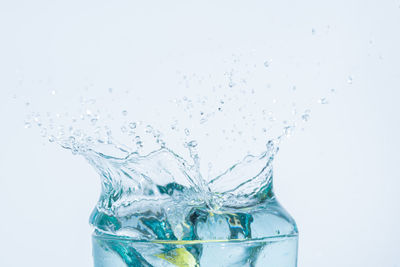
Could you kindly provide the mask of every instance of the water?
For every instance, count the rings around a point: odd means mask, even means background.
[[[98,202],[89,220],[95,230],[93,236],[93,251],[95,266],[273,266],[288,267],[296,266],[297,252],[297,228],[294,221],[278,202],[273,192],[272,175],[272,162],[278,150],[279,140],[271,141],[267,144],[265,151],[259,155],[248,155],[221,174],[208,181],[203,178],[199,170],[200,159],[197,153],[197,141],[187,142],[191,160],[187,161],[165,146],[146,155],[128,151],[112,143],[97,145],[95,150],[88,142],[80,144],[74,137],[67,140],[58,140],[63,147],[85,157],[101,176],[102,192]]]
[[[101,183],[101,195],[90,217],[90,223],[93,227],[93,253],[95,266],[218,266],[260,266],[297,267],[297,253],[298,231],[295,221],[278,202],[273,189],[273,163],[282,140],[293,135],[294,130],[309,120],[311,110],[292,101],[284,118],[276,108],[282,101],[272,97],[268,101],[273,107],[256,106],[253,100],[258,98],[257,91],[251,88],[249,95],[245,89],[250,80],[238,78],[232,70],[226,74],[229,84],[226,93],[216,91],[212,102],[205,97],[190,98],[186,97],[172,102],[178,110],[178,115],[160,119],[166,113],[158,113],[156,122],[165,122],[165,125],[147,124],[152,120],[131,118],[131,114],[142,114],[123,108],[111,114],[106,114],[94,105],[99,101],[92,98],[82,99],[81,113],[73,117],[57,113],[55,118],[34,113],[26,121],[25,128],[39,127],[43,136],[78,155],[83,156],[99,174]],[[328,104],[328,98],[322,97],[318,103]],[[62,125],[54,123],[62,119],[67,120]],[[270,67],[271,60],[265,62],[263,67]],[[293,93],[298,89],[294,86],[288,89]],[[115,120],[115,113],[121,118],[120,122]],[[272,126],[280,133],[275,135]],[[107,91],[114,94],[114,88]]]
[[[48,139],[85,158],[99,174],[102,188],[100,197],[90,217],[90,224],[94,227],[93,240],[94,265],[107,267],[124,266],[265,266],[295,267],[297,263],[297,224],[278,202],[273,192],[273,162],[278,150],[282,137],[291,135],[294,126],[288,125],[284,127],[282,136],[269,141],[260,154],[249,154],[216,176],[205,178],[200,168],[199,143],[195,140],[187,141],[184,146],[188,152],[186,158],[173,151],[160,138],[161,134],[149,124],[129,123],[122,131],[143,129],[143,134],[131,133],[137,145],[136,149],[132,149],[115,141],[109,127],[104,127],[101,134],[104,138],[97,139],[78,130],[70,129],[70,135],[66,134],[53,135]],[[158,148],[146,154],[138,150],[146,134],[153,136]],[[185,136],[190,136],[189,130],[185,128]],[[45,130],[41,123],[39,127]]]
[[[100,236],[94,233],[93,238],[93,253],[95,260],[95,266],[101,267],[112,266],[116,267],[135,266],[159,266],[172,267],[176,266],[181,267],[208,266],[229,267],[258,266],[262,267],[267,266],[291,267],[296,266],[297,258],[297,236],[278,236],[270,238],[247,240],[237,240],[225,241],[221,240],[211,241],[196,241],[144,242],[126,239],[117,239],[112,236]]]

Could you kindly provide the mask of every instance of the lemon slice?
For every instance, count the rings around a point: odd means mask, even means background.
[[[165,253],[158,254],[154,255],[169,262],[173,264],[178,267],[197,267],[199,266],[196,261],[196,260],[192,254],[184,248],[177,248],[172,250],[171,250],[166,253]]]

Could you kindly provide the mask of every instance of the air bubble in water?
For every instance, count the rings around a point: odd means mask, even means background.
[[[265,67],[269,67],[270,63],[269,61],[265,61],[264,64]]]
[[[123,116],[127,116],[128,113],[127,110],[123,110],[122,113]]]
[[[129,122],[129,128],[134,129],[136,128],[137,124],[135,122],[131,122],[130,124]]]

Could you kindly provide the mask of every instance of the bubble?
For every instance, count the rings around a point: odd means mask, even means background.
[[[270,66],[270,62],[268,61],[264,61],[264,65],[265,67],[269,67]]]
[[[315,35],[316,33],[316,31],[313,27],[311,31],[312,35]]]
[[[91,120],[91,124],[94,125],[97,123],[98,119],[96,118],[92,118]]]
[[[138,126],[137,125],[135,122],[131,122],[130,124],[129,122],[129,128],[134,129]]]
[[[337,91],[333,88],[331,88],[330,91],[331,93],[335,93]]]
[[[127,116],[128,113],[127,110],[123,110],[122,113],[123,116]]]
[[[29,107],[27,106],[30,106],[30,102],[26,102],[25,105],[25,106]]]
[[[113,92],[113,88],[108,88],[108,92],[111,93]]]
[[[292,91],[296,91],[297,90],[296,86],[293,86],[292,89]]]
[[[127,128],[124,126],[121,127],[121,132],[125,133],[126,131],[127,133]]]

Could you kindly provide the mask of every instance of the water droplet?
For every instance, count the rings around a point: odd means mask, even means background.
[[[306,113],[301,116],[303,117],[301,117],[304,122],[307,122],[309,120],[310,116],[308,113]]]
[[[153,129],[151,125],[147,125],[146,128],[146,133],[150,133],[154,130]]]
[[[293,133],[293,126],[286,126],[288,127],[284,127],[284,132],[285,136],[290,137]]]
[[[192,147],[193,148],[197,146],[197,144],[198,146],[197,141],[193,140],[187,143],[188,148],[189,147]]]
[[[136,142],[136,145],[140,148],[144,147],[143,146],[143,142],[139,140],[139,141]]]
[[[347,81],[348,84],[352,84],[353,83],[353,79],[352,76],[348,76]]]
[[[185,128],[184,131],[186,136],[189,136],[190,134],[190,133],[189,129]]]
[[[40,134],[43,138],[44,137],[47,135],[47,131],[44,127],[42,130],[41,128]]]
[[[324,97],[323,97],[319,99],[318,102],[320,104],[328,104],[329,103],[327,99]]]
[[[31,123],[29,122],[25,122],[24,126],[26,129],[31,128]]]
[[[129,122],[129,128],[134,129],[136,128],[137,124],[135,122],[131,122],[130,124]]]
[[[49,141],[50,142],[54,142],[55,140],[55,138],[52,134],[51,137],[50,135],[48,139]]]
[[[123,116],[127,116],[128,113],[127,110],[123,110],[122,113]]]

